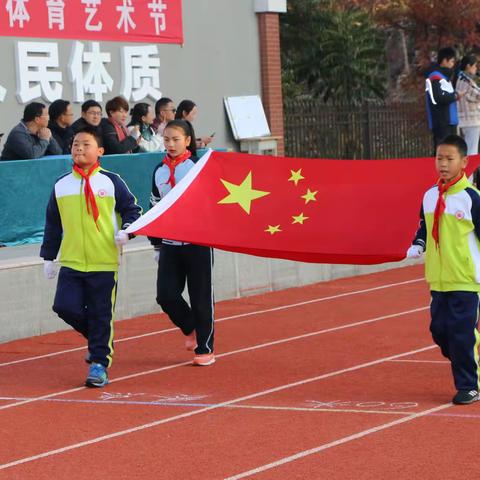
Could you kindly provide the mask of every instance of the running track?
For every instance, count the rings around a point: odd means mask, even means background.
[[[422,278],[422,267],[414,266],[217,304],[216,363],[213,367],[191,367],[189,352],[184,351],[182,337],[161,314],[116,323],[116,359],[110,373],[111,383],[106,389],[87,389],[82,386],[87,369],[82,360],[85,352],[82,340],[73,332],[62,332],[0,345],[0,479],[146,479],[189,480],[244,479],[454,479],[464,475],[475,478],[476,446],[480,437],[480,404],[456,408],[449,403],[454,392],[449,368],[428,334],[428,290]]]

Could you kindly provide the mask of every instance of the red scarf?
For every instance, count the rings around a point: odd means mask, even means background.
[[[128,134],[128,133],[125,127],[112,119],[113,118],[107,118],[114,127],[118,138],[120,142],[121,142],[127,138]]]
[[[168,154],[164,157],[163,162],[170,170],[170,174],[168,182],[172,189],[176,185],[175,176],[175,170],[176,166],[183,162],[192,156],[190,150],[186,150],[183,154],[173,158]]]
[[[96,168],[100,166],[98,161],[86,172],[80,167],[76,164],[73,165],[73,170],[79,174],[85,181],[84,191],[86,202],[87,212],[92,214],[98,231],[99,229],[97,222],[99,215],[99,211],[96,202],[95,195],[91,187],[90,178]]]
[[[438,181],[438,193],[439,193],[434,213],[434,219],[432,231],[432,235],[435,241],[437,248],[439,248],[439,230],[440,218],[444,212],[446,207],[445,199],[445,195],[449,188],[454,185],[463,178],[463,171],[459,176],[453,179],[449,183],[444,183],[440,178]]]

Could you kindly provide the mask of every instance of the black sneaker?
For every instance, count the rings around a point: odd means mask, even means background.
[[[464,390],[459,390],[452,400],[453,403],[457,405],[463,405],[472,403],[479,400],[480,398],[479,392],[476,390],[472,390],[468,391]]]

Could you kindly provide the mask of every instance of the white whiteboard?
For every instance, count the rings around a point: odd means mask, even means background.
[[[224,101],[227,112],[234,137],[237,140],[270,136],[271,134],[260,97],[256,94],[251,96],[225,97]]]

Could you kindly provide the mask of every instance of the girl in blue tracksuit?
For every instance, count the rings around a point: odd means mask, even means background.
[[[185,336],[185,345],[188,350],[194,350],[195,354],[193,361],[193,365],[206,366],[215,362],[213,345],[214,341],[214,300],[212,280],[213,258],[213,249],[172,239],[149,238],[155,248],[155,254],[158,261],[157,284],[157,302],[175,325],[179,327]],[[167,154],[163,160],[154,170],[152,185],[151,204],[155,205],[181,180],[194,165],[196,160],[195,138],[191,124],[183,120],[173,120],[166,125],[164,132],[164,142]],[[190,306],[182,296],[186,282],[190,300]]]

